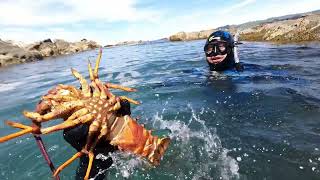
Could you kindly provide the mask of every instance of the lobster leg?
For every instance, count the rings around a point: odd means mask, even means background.
[[[88,157],[89,155],[89,161],[85,177],[84,176],[84,180],[88,180],[89,178],[90,173],[92,166],[93,161],[94,159],[94,155],[92,151],[90,151]]]
[[[36,122],[45,122],[52,119],[59,117],[61,115],[65,114],[70,111],[74,109],[74,108],[81,107],[83,106],[83,102],[79,101],[69,101],[71,102],[66,102],[59,106],[53,111],[43,115],[39,115],[41,114],[35,112],[31,112],[25,111],[23,112],[24,116]]]
[[[99,140],[101,138],[99,138],[90,146],[92,139],[93,138],[95,133],[93,132],[94,133],[89,132],[89,134],[87,138],[87,143],[84,149],[82,149],[82,151],[77,153],[72,157],[64,163],[58,168],[54,174],[54,176],[58,175],[61,171],[76,159],[80,157],[85,154],[88,154],[89,157],[89,161],[85,177],[83,178],[86,180],[90,179],[89,178],[90,173],[92,166],[93,161],[94,159],[94,155],[93,150],[95,146]],[[88,153],[87,149],[91,149],[90,150]],[[82,122],[84,122],[83,120]]]
[[[11,126],[14,127],[22,129],[21,131],[14,133],[11,134],[0,138],[0,143],[2,143],[17,137],[21,136],[25,134],[32,133],[34,129],[30,126],[27,126],[19,123],[8,121],[6,123]]]
[[[106,83],[105,85],[108,89],[109,88],[117,89],[129,92],[136,92],[137,90],[133,88],[121,86],[121,85],[114,84],[110,83]]]
[[[95,82],[99,88],[100,89],[101,95],[100,97],[102,98],[106,98],[106,97],[110,98],[114,96],[102,83],[99,79],[95,79],[94,83]]]
[[[79,97],[79,93],[77,89],[73,86],[61,84],[60,85],[59,83],[58,88],[63,89],[70,90],[68,91],[72,92],[73,95],[77,97]]]
[[[75,101],[78,99],[76,98],[71,96],[63,95],[54,95],[50,94],[45,96],[44,95],[43,99],[46,100],[63,101],[66,102],[71,101]]]
[[[91,114],[87,114],[85,115],[80,117],[74,120],[67,120],[60,124],[53,126],[42,129],[41,128],[41,133],[44,134],[46,134],[60,130],[61,130],[73,127],[81,123],[84,124],[89,121],[90,121],[94,118]]]
[[[96,145],[102,137],[106,136],[108,132],[108,128],[107,124],[106,119],[104,119],[101,126],[100,133],[98,137],[92,145],[91,144],[90,150],[88,155],[89,157],[89,163],[87,168],[86,175],[84,179],[87,180],[89,177],[92,166],[93,161],[94,157],[94,155],[93,151]]]
[[[120,99],[129,101],[130,103],[138,105],[140,104],[140,102],[132,99],[125,96],[120,96]]]
[[[90,87],[89,86],[87,82],[82,76],[81,74],[74,69],[71,69],[72,73],[79,81],[81,85],[82,89],[82,93],[83,93],[85,97],[91,97]]]
[[[74,155],[68,160],[56,169],[55,174],[54,172],[53,176],[57,176],[61,171],[75,160],[78,158],[79,158],[85,153],[81,152],[78,152]]]

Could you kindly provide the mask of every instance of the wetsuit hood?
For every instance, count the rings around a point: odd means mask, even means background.
[[[206,47],[209,43],[216,41],[222,41],[227,42],[228,46],[233,47],[234,47],[234,39],[232,35],[228,32],[220,30],[218,31],[217,31],[211,34],[208,38],[206,43]]]

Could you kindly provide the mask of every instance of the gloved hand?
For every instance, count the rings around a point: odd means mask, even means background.
[[[236,62],[235,67],[238,72],[242,72],[244,69],[243,65],[239,64],[241,63],[237,63]]]
[[[85,146],[87,138],[89,127],[87,124],[83,124],[73,128],[65,129],[63,135],[65,140],[74,148],[78,151],[81,151],[84,146]],[[100,173],[99,174],[99,170],[104,170],[108,168],[112,165],[112,160],[113,159],[109,158],[105,160],[98,159],[94,159],[92,167],[90,174],[90,178],[96,177],[95,178],[96,180],[103,179],[104,179],[105,175],[106,174]],[[110,145],[108,141],[106,140],[100,140],[100,142],[95,146],[97,147],[93,150],[95,155],[99,154],[108,155],[108,153],[117,150],[117,147]],[[85,175],[88,163],[88,157],[83,155],[80,159],[80,163],[77,169],[76,178],[77,179],[83,179]],[[118,116],[130,115],[131,113],[130,108],[130,104],[127,100],[123,100],[119,103],[121,104],[121,108],[116,112]]]

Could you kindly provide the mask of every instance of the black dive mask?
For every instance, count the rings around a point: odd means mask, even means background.
[[[215,42],[210,42],[205,48],[205,53],[207,57],[215,56],[219,55],[223,55],[227,54],[230,50],[230,48],[227,43],[228,42],[220,41],[213,41]]]

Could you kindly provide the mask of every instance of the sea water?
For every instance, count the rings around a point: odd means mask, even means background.
[[[103,49],[103,55],[99,73],[101,80],[135,88],[139,91],[131,93],[114,91],[115,94],[124,95],[142,102],[139,106],[131,105],[132,117],[139,117],[139,122],[145,124],[146,128],[154,130],[154,134],[171,137],[172,141],[159,166],[154,168],[146,161],[130,154],[117,152],[106,156],[100,154],[95,158],[104,159],[112,156],[114,163],[106,172],[107,179],[196,179],[248,179],[252,180],[265,179],[297,180],[304,179],[320,179],[320,45],[315,43],[282,45],[260,42],[246,42],[239,46],[240,59],[246,70],[239,73],[232,70],[224,72],[210,72],[204,58],[203,47],[205,40],[187,42],[165,42],[131,46],[122,46]],[[13,66],[0,69],[0,137],[18,130],[5,125],[4,120],[11,120],[27,124],[31,122],[22,116],[22,110],[33,110],[40,97],[56,84],[68,84],[79,86],[78,82],[71,74],[70,68],[74,68],[88,78],[87,64],[88,58],[93,62],[99,50],[94,50],[71,55],[54,57],[41,61]],[[32,136],[27,135],[7,142],[0,144],[0,179],[28,180],[35,179],[51,179],[51,172],[43,158]],[[76,151],[62,139],[62,131],[42,136],[50,156],[56,167],[72,156]],[[73,179],[78,164],[77,160],[61,172],[60,179]],[[61,121],[47,123],[51,125]]]

